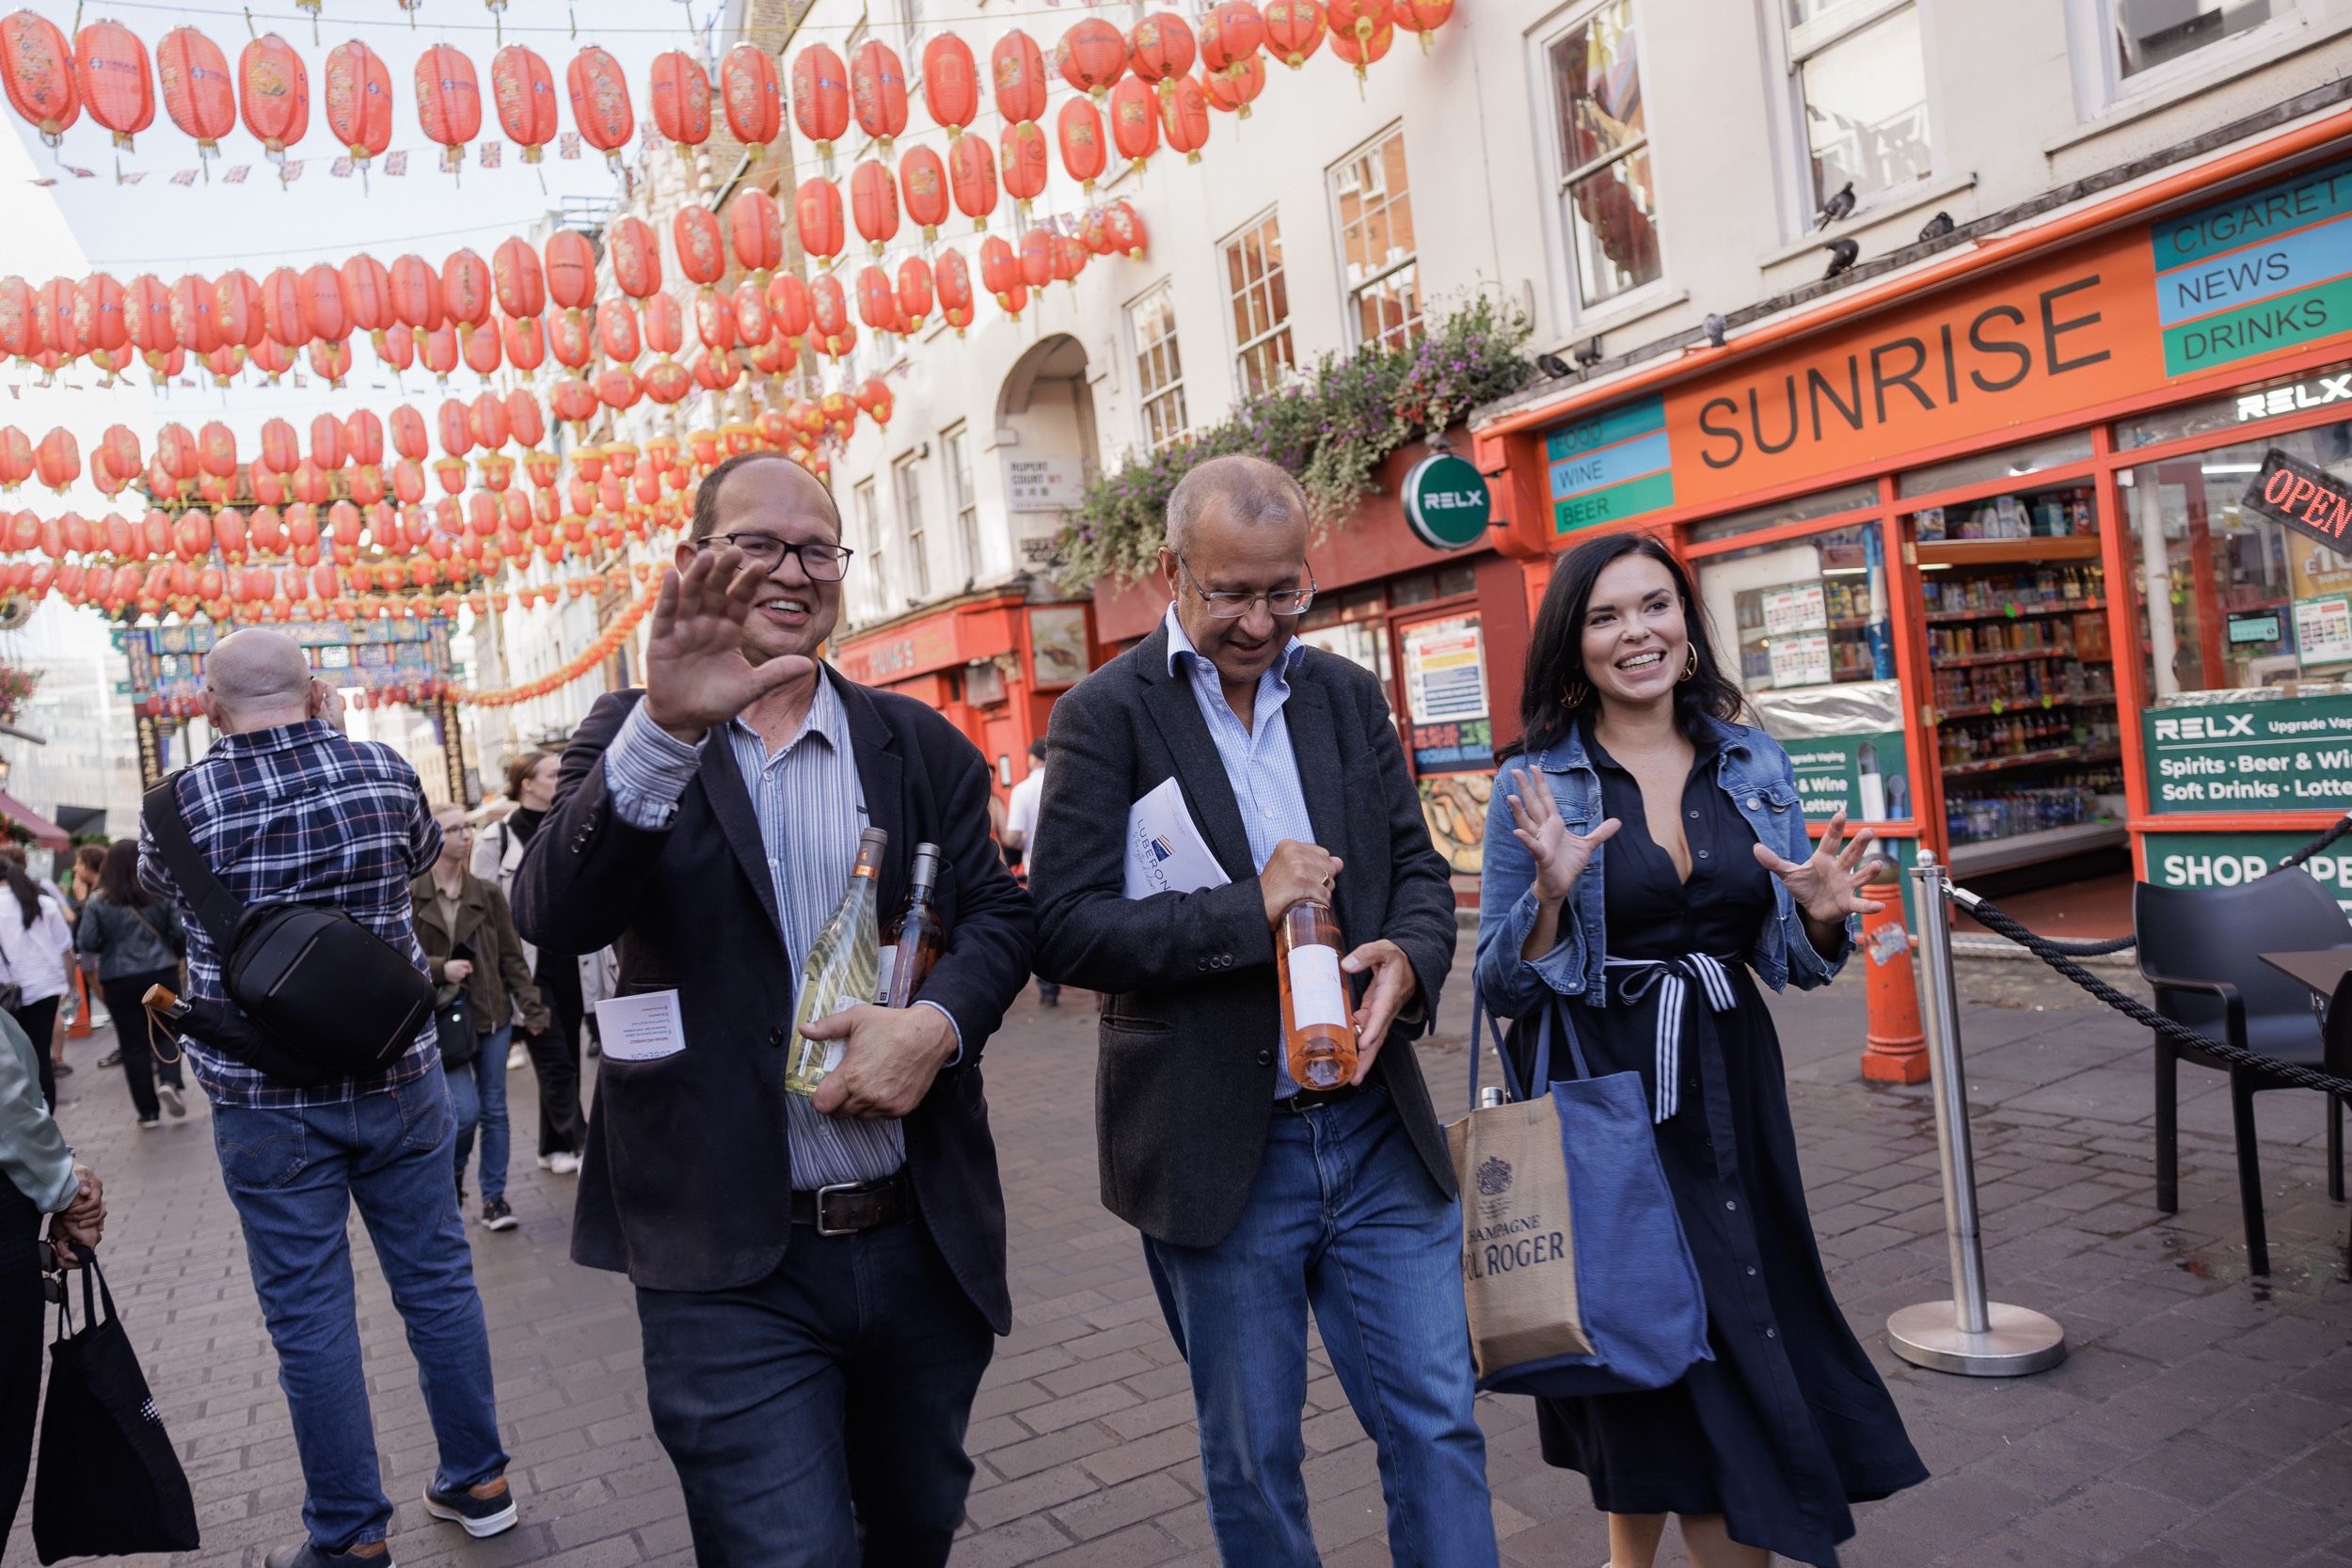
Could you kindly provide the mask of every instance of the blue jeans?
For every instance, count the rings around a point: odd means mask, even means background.
[[[511,1024],[482,1037],[473,1061],[453,1069],[443,1066],[456,1121],[454,1162],[458,1188],[462,1191],[478,1125],[481,1135],[481,1194],[485,1203],[502,1198],[506,1186],[510,1145],[506,1058],[513,1031]]]
[[[962,1448],[971,1404],[993,1348],[993,1337],[918,1219],[848,1235],[822,1237],[810,1226],[794,1226],[784,1261],[767,1277],[731,1291],[637,1291],[652,1423],[682,1482],[697,1568],[934,1568],[946,1563],[975,1467]]]
[[[1347,1101],[1301,1112],[1274,1108],[1268,1141],[1244,1212],[1232,1233],[1213,1246],[1190,1249],[1144,1239],[1148,1264],[1169,1328],[1191,1369],[1210,1520],[1221,1559],[1231,1568],[1311,1568],[1320,1561],[1310,1528],[1301,1422],[1309,1373],[1306,1319],[1311,1306],[1335,1372],[1363,1427],[1375,1440],[1393,1561],[1431,1568],[1497,1563],[1461,1278],[1458,1207],[1438,1191],[1383,1091],[1371,1085]]]
[[[212,1122],[227,1189],[241,1220],[254,1287],[276,1349],[306,1485],[304,1520],[311,1541],[328,1551],[385,1538],[394,1509],[384,1494],[357,1314],[347,1221],[356,1199],[405,1328],[437,1446],[437,1489],[481,1485],[503,1473],[508,1458],[499,1438],[487,1336],[466,1234],[450,1179],[453,1117],[442,1073],[434,1070],[414,1081],[308,1110],[215,1106]]]

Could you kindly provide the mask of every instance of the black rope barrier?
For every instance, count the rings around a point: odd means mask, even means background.
[[[2352,832],[2352,812],[2348,814],[2313,841],[2281,860],[2270,874],[2303,865],[2310,859]]]
[[[2243,1066],[2287,1084],[2352,1098],[2352,1080],[2254,1053],[2166,1017],[2074,962],[2068,950],[2101,944],[2062,944],[2039,935],[1979,896],[1955,887],[1952,896],[1979,923],[2022,946],[2107,1006],[2179,1044],[2233,1065]],[[2352,832],[2352,817],[2332,832]],[[2323,840],[2302,853],[2314,853],[2329,840]]]

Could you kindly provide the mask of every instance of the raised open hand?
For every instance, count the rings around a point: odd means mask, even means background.
[[[757,699],[815,672],[814,660],[800,655],[780,656],[755,666],[741,652],[742,629],[769,573],[733,547],[700,553],[684,572],[667,571],[654,610],[646,657],[646,712],[652,721],[679,740],[696,744],[707,729],[734,719]]]
[[[1861,890],[1883,874],[1883,863],[1867,855],[1875,834],[1867,829],[1840,847],[1847,817],[1841,809],[1830,820],[1811,857],[1803,863],[1790,861],[1759,843],[1755,847],[1757,860],[1784,881],[1803,914],[1823,927],[1840,925],[1851,912],[1876,913],[1883,904],[1863,896]]]
[[[1506,803],[1514,823],[1513,834],[1535,860],[1535,887],[1540,899],[1552,903],[1564,898],[1590,862],[1597,847],[1615,833],[1621,823],[1614,817],[1602,820],[1590,833],[1580,835],[1567,831],[1548,784],[1538,770],[1524,765],[1514,770],[1506,791]]]

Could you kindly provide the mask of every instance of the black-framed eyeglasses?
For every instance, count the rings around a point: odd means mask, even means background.
[[[1259,593],[1247,593],[1236,591],[1212,591],[1203,587],[1180,554],[1177,559],[1184,578],[1206,603],[1209,616],[1219,619],[1237,619],[1247,615],[1257,603],[1263,600],[1271,615],[1291,616],[1304,613],[1313,602],[1317,589],[1311,567],[1308,569],[1309,582],[1304,588]]]
[[[694,542],[697,548],[736,548],[761,570],[772,572],[787,554],[796,554],[804,576],[815,581],[839,581],[845,577],[847,564],[855,552],[850,548],[822,542],[792,543],[764,532],[739,532],[707,536]]]

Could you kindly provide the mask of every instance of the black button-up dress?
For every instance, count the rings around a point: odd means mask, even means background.
[[[1776,1032],[1745,960],[1775,909],[1771,876],[1754,858],[1755,834],[1717,784],[1714,749],[1702,750],[1683,793],[1681,824],[1692,861],[1687,883],[1651,835],[1638,782],[1587,736],[1607,814],[1623,824],[1602,855],[1609,953],[1618,958],[1673,958],[1711,953],[1730,971],[1738,1005],[1718,1014],[1696,985],[1685,988],[1679,1111],[1657,1128],[1659,1151],[1700,1273],[1714,1357],[1665,1390],[1537,1402],[1545,1460],[1586,1474],[1597,1506],[1609,1513],[1724,1515],[1732,1539],[1803,1562],[1835,1568],[1836,1544],[1855,1533],[1849,1503],[1880,1498],[1927,1477],[1884,1386],[1845,1321],[1824,1276],[1804,1198]],[[1637,971],[1611,969],[1608,1005],[1568,1004],[1593,1071],[1641,1070],[1655,1103],[1659,989]]]

